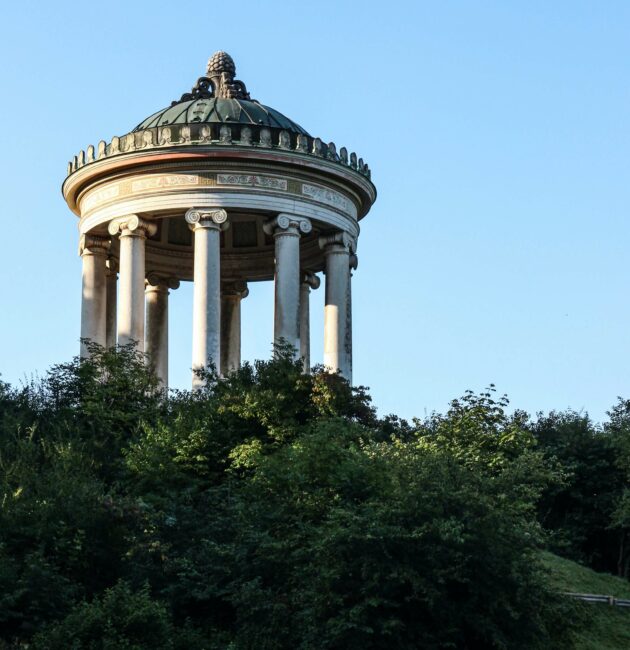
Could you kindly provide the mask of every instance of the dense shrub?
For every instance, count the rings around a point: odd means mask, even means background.
[[[196,648],[271,649],[562,648],[568,643],[562,603],[547,588],[536,554],[544,539],[535,514],[540,493],[558,478],[520,416],[506,416],[505,404],[488,393],[455,401],[448,412],[411,425],[394,417],[378,418],[364,389],[350,387],[342,378],[320,371],[305,376],[287,349],[278,349],[273,360],[247,365],[224,379],[207,370],[203,391],[162,394],[140,358],[129,348],[108,351],[92,346],[92,360],[56,366],[43,380],[20,389],[0,386],[0,636],[6,644],[32,641],[35,648]]]

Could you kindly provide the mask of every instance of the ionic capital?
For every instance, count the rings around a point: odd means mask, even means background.
[[[116,218],[110,221],[108,228],[109,233],[113,236],[119,233],[122,238],[127,236],[144,238],[153,235],[157,232],[157,225],[141,218],[137,215],[133,214]]]
[[[349,263],[351,271],[352,270],[356,270],[358,267],[358,257],[355,252],[350,255]]]
[[[145,283],[145,291],[161,291],[176,290],[180,285],[180,281],[174,277],[161,275],[157,273],[149,273],[146,278]]]
[[[227,221],[228,217],[227,212],[223,209],[190,208],[185,215],[185,219],[188,224],[190,229],[194,231],[199,228],[210,228],[220,230],[226,230],[229,225]]]
[[[275,236],[280,235],[297,235],[310,233],[312,229],[312,225],[309,219],[287,214],[279,214],[278,216],[268,221],[263,225],[263,229],[266,234]]]
[[[332,253],[345,253],[354,254],[356,251],[356,239],[348,233],[344,231],[338,231],[338,232],[322,235],[319,238],[319,245],[325,254]]]
[[[110,238],[105,236],[90,234],[85,234],[81,236],[79,243],[79,256],[88,255],[107,255],[111,244]]]
[[[312,272],[307,271],[302,274],[301,280],[302,284],[306,284],[311,289],[315,290],[319,288],[321,283],[320,278]]]
[[[246,298],[249,294],[249,290],[247,286],[247,282],[243,280],[234,280],[236,281],[222,283],[221,288],[221,293],[223,297],[232,297],[242,299]]]

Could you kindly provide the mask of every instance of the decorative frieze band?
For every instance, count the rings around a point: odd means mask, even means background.
[[[88,210],[95,206],[118,197],[120,193],[120,186],[117,184],[91,192],[87,197],[83,203],[83,209]]]
[[[152,176],[152,177],[135,180],[131,182],[131,188],[132,192],[136,192],[145,190],[166,187],[164,188],[175,187],[185,185],[198,185],[200,176],[192,174],[174,174],[172,175]]]
[[[287,191],[288,187],[288,183],[287,179],[275,177],[249,174],[223,174],[219,173],[217,176],[217,185],[232,185],[273,189]]]
[[[301,193],[306,196],[320,202],[345,211],[348,211],[349,207],[349,202],[347,198],[340,193],[322,186],[305,183],[302,183]]]
[[[306,199],[336,210],[348,216],[356,217],[356,206],[350,197],[340,191],[318,183],[307,183],[289,176],[252,173],[240,170],[235,172],[221,171],[205,171],[197,173],[153,173],[130,179],[115,180],[87,191],[80,199],[80,209],[83,215],[101,206],[118,202],[128,197],[151,195],[158,193],[170,193],[208,187],[231,191],[232,189],[258,193],[260,190],[291,195],[299,199]]]

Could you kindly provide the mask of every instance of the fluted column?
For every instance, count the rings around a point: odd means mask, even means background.
[[[107,348],[115,347],[117,334],[116,332],[117,320],[117,293],[118,271],[118,263],[114,258],[110,257],[107,261],[106,284],[106,344]]]
[[[146,237],[154,233],[156,229],[155,225],[141,219],[136,215],[132,215],[125,217],[117,218],[109,223],[109,234],[114,235],[120,232],[119,287],[119,301],[117,313],[118,333],[118,345],[124,345],[134,342],[139,352],[144,352],[145,305],[144,296],[145,274],[145,245]]]
[[[221,295],[221,371],[223,375],[240,367],[241,359],[241,302],[249,293],[246,282],[241,280],[223,284]]]
[[[163,388],[168,387],[168,301],[169,289],[178,289],[180,282],[175,278],[167,278],[152,273],[147,276],[145,291],[146,309],[146,330],[145,349],[150,363]]]
[[[88,357],[87,340],[105,346],[106,342],[106,263],[110,241],[108,237],[87,234],[81,237],[80,250],[82,261],[81,345],[81,357]]]
[[[267,233],[273,235],[275,243],[275,297],[274,320],[274,340],[277,345],[282,339],[295,348],[296,356],[299,352],[299,312],[300,290],[300,235],[309,233],[312,229],[311,222],[306,219],[282,214],[265,224],[264,228]]]
[[[193,388],[199,387],[204,383],[196,371],[212,363],[219,371],[221,362],[220,329],[221,322],[220,317],[221,308],[220,295],[220,232],[227,227],[227,212],[222,209],[198,209],[192,208],[186,213],[185,218],[194,234],[194,279],[193,302]]]
[[[300,287],[300,326],[299,330],[300,348],[300,356],[303,360],[304,372],[309,374],[310,370],[310,293],[311,289],[317,289],[320,285],[320,279],[313,273],[305,271],[302,275],[302,279]]]
[[[354,241],[345,231],[333,234],[320,237],[319,243],[325,254],[325,273],[326,277],[325,288],[324,343],[324,365],[331,371],[339,371],[342,376],[351,381],[351,361],[348,357],[347,346],[351,336],[349,332],[348,307],[350,280],[350,256],[354,246]]]

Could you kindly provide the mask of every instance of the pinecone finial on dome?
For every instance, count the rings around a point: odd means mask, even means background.
[[[236,69],[234,61],[228,53],[223,51],[218,51],[209,59],[207,69],[207,76],[211,81],[214,91],[215,98],[236,99],[243,99],[250,100],[250,96],[243,82],[235,79]]]
[[[218,76],[225,72],[227,74],[233,79],[236,73],[235,63],[231,56],[226,52],[222,51],[218,51],[208,60],[207,71],[207,77]]]
[[[208,98],[252,100],[243,82],[234,78],[236,71],[234,60],[227,52],[217,51],[208,61],[206,76],[199,78],[196,84],[189,93],[184,93],[178,102],[174,101],[172,105],[185,101],[190,101],[202,98]]]

